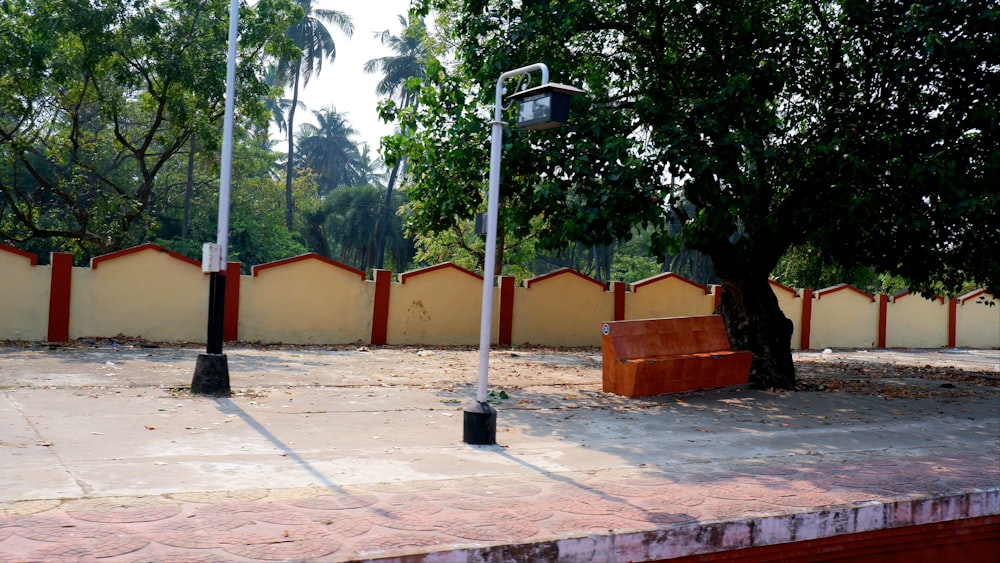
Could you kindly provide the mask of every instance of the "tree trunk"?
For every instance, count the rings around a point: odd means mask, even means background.
[[[606,282],[610,281],[614,252],[614,243],[607,245],[596,245],[592,247],[592,251],[594,259],[595,269],[595,279],[599,281]]]
[[[192,132],[190,143],[190,148],[188,156],[186,181],[185,186],[185,192],[183,202],[182,241],[186,243],[188,238],[189,232],[191,201],[193,196],[194,182],[194,174],[196,143],[196,137]]]
[[[745,261],[731,255],[726,257],[713,256],[712,260],[714,268],[722,283],[721,299],[716,312],[723,316],[732,348],[751,351],[754,355],[749,382],[757,389],[793,389],[796,382],[795,372],[791,354],[791,337],[793,330],[793,323],[785,317],[769,284],[767,273],[753,267]]]
[[[292,103],[289,109],[287,126],[288,144],[286,168],[285,191],[286,208],[285,213],[286,227],[291,232],[293,228],[293,202],[292,185],[294,165],[294,131],[293,127],[295,110],[298,102],[299,76],[299,68],[300,64],[296,63],[293,81],[293,94]]]
[[[382,269],[384,265],[384,258],[390,215],[393,188],[396,181],[398,173],[404,170],[406,157],[405,155],[397,160],[391,171],[387,186],[381,214],[377,224],[376,235],[376,269]]]
[[[497,232],[497,240],[493,276],[501,276],[503,271],[504,258],[505,254],[505,246],[507,233],[502,227],[504,226],[502,221],[498,219]]]

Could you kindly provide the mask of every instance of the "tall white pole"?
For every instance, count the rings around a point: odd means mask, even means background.
[[[221,271],[224,272],[228,261],[228,241],[231,183],[232,155],[233,149],[232,144],[234,113],[238,28],[239,0],[231,0],[230,4],[226,90],[223,137],[222,145],[219,206],[218,219],[217,242],[220,248]]]
[[[227,360],[223,353],[225,306],[225,276],[228,260],[228,242],[233,130],[239,0],[230,0],[228,55],[222,148],[217,236],[217,243],[214,250],[211,244],[206,244],[203,253],[203,270],[210,273],[206,353],[198,356],[190,392],[197,394],[210,394],[227,396],[231,393]]]
[[[487,403],[489,357],[492,327],[493,298],[496,274],[495,269],[501,157],[503,128],[505,124],[502,120],[503,83],[508,78],[540,70],[542,74],[542,85],[549,83],[549,71],[545,64],[537,63],[502,73],[496,84],[494,118],[491,123],[492,127],[491,152],[489,179],[487,220],[487,233],[484,263],[482,304],[480,336],[479,369],[476,402]]]

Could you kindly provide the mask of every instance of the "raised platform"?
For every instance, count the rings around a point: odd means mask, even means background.
[[[898,388],[920,384],[925,399],[819,392],[773,393],[737,388],[645,399],[627,398],[600,392],[600,364],[582,354],[522,351],[494,356],[492,366],[510,398],[498,403],[498,446],[462,444],[462,399],[473,396],[474,382],[457,383],[441,367],[475,365],[474,350],[398,353],[399,362],[382,361],[393,351],[229,350],[234,397],[189,396],[179,389],[189,376],[197,350],[21,351],[4,348],[0,356],[0,561],[382,561],[405,562],[526,561],[597,562],[680,561],[856,560],[877,554],[877,561],[983,561],[1000,536],[1000,420],[995,389],[954,378],[949,389],[934,381],[899,379]]]

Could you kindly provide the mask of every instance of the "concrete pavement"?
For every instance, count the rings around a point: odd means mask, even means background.
[[[227,349],[235,396],[219,399],[186,394],[198,349],[103,346],[70,349],[3,346],[0,357],[0,561],[647,561],[912,525],[1000,515],[1000,404],[996,386],[981,377],[954,383],[900,380],[899,384],[957,391],[920,399],[819,392],[771,393],[740,388],[630,400],[600,392],[600,359],[585,351],[495,352],[491,360],[497,367],[498,446],[468,446],[461,441],[463,403],[474,396],[475,350]],[[956,351],[956,361],[987,372],[998,351]],[[908,360],[928,366],[941,351],[921,351]]]

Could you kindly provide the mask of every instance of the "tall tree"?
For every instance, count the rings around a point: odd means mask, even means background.
[[[1000,79],[1000,8],[990,0],[933,0],[919,4],[888,0],[747,0],[731,1],[630,0],[542,2],[425,0],[422,7],[456,11],[453,30],[467,90],[487,89],[501,70],[537,61],[549,62],[564,81],[577,81],[589,91],[587,100],[576,101],[576,109],[615,108],[634,128],[612,138],[626,144],[617,162],[632,156],[641,172],[629,178],[604,174],[606,181],[577,186],[583,164],[593,160],[594,148],[581,142],[583,133],[610,126],[579,110],[559,145],[546,145],[542,135],[510,145],[508,155],[525,143],[539,154],[528,169],[539,196],[557,205],[544,206],[549,225],[540,242],[607,243],[638,225],[654,229],[654,253],[682,243],[709,256],[723,287],[720,306],[733,346],[754,352],[751,380],[759,387],[791,388],[796,382],[790,351],[791,322],[783,316],[767,277],[790,246],[808,243],[845,265],[864,264],[905,277],[914,289],[927,293],[956,290],[972,279],[996,293],[1000,285],[1000,201],[995,179],[1000,173],[1000,118],[996,93]],[[462,197],[430,174],[414,176],[417,209],[443,208]],[[407,151],[411,159],[431,157],[439,170],[455,173],[449,165],[463,156],[454,144],[448,152]],[[466,132],[447,125],[456,142]],[[679,236],[669,234],[671,223],[681,224]],[[513,220],[527,224],[527,216],[513,215]],[[424,123],[438,118],[425,111]]]
[[[379,72],[384,76],[376,86],[376,93],[396,102],[404,109],[416,105],[418,92],[415,80],[423,81],[428,58],[427,32],[425,23],[422,18],[410,22],[402,14],[398,18],[402,30],[401,35],[393,35],[388,29],[375,35],[393,51],[391,55],[367,61],[363,70],[369,74]],[[402,155],[393,163],[376,229],[377,233],[376,268],[381,269],[384,263],[384,257],[392,207],[392,196],[394,185],[405,169],[406,156]]]
[[[357,160],[356,167],[357,184],[361,185],[370,184],[376,186],[380,186],[384,183],[386,176],[384,164],[381,159],[374,155],[368,143],[362,143]]]
[[[276,64],[267,68],[266,80],[275,90],[272,95],[266,98],[264,103],[271,115],[271,120],[268,124],[268,130],[272,121],[276,125],[279,133],[286,133],[287,123],[287,114],[292,105],[292,100],[284,97],[285,86],[278,81],[278,68]],[[305,105],[302,101],[298,101],[296,109],[303,109]],[[264,134],[268,131],[265,128]]]
[[[302,10],[302,18],[291,25],[286,34],[302,52],[294,56],[282,58],[278,65],[278,78],[291,86],[292,93],[291,104],[288,109],[286,130],[288,143],[286,167],[286,207],[285,214],[286,226],[289,230],[293,229],[293,211],[294,207],[292,186],[295,160],[294,133],[294,120],[298,101],[300,85],[305,86],[313,75],[321,72],[324,60],[333,61],[336,57],[336,45],[325,24],[333,24],[349,37],[353,34],[354,27],[350,17],[345,13],[334,10],[315,8],[313,0],[294,0]]]
[[[224,101],[228,13],[226,0],[169,0],[162,2],[139,0],[99,3],[76,0],[44,0],[21,5],[3,2],[0,86],[0,238],[17,242],[50,240],[50,246],[76,250],[82,256],[113,250],[150,239],[158,226],[150,211],[166,187],[156,179],[196,136],[207,151],[217,150]],[[261,60],[282,54],[289,45],[282,35],[293,11],[287,0],[263,0],[240,11],[244,32],[239,47],[239,112],[242,126],[264,116],[262,100],[267,94]]]
[[[340,260],[363,271],[369,269],[373,263],[375,248],[375,242],[370,227],[375,223],[378,206],[379,190],[375,186],[367,185],[346,186],[337,190],[329,197],[331,236],[336,243],[336,252]]]
[[[361,153],[354,139],[358,133],[348,122],[346,116],[332,107],[313,112],[318,124],[305,123],[300,127],[299,148],[304,166],[309,167],[317,174],[319,181],[319,195],[323,197],[342,185],[357,185],[365,183],[361,176]]]

